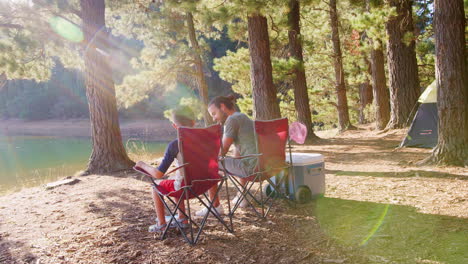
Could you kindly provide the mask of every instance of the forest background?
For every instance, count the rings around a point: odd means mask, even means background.
[[[130,168],[135,163],[126,156],[119,126],[117,108],[128,117],[161,117],[170,106],[185,104],[195,108],[206,125],[213,123],[206,109],[210,96],[229,93],[231,89],[240,96],[238,103],[241,110],[255,119],[264,120],[286,117],[291,121],[298,120],[307,126],[309,143],[317,139],[313,129],[336,127],[341,131],[355,128],[354,123],[374,122],[378,130],[407,127],[417,108],[417,98],[437,74],[438,101],[438,143],[430,159],[435,163],[466,165],[468,135],[466,131],[467,96],[466,49],[466,17],[467,1],[427,0],[355,0],[343,1],[303,0],[161,1],[19,0],[1,2],[0,66],[3,80],[1,112],[4,118],[18,117],[27,119],[81,117],[90,115],[93,149],[86,173],[106,173]],[[89,115],[84,106],[83,83],[85,83]],[[33,79],[19,82],[16,90],[14,79]],[[77,69],[73,72],[64,68]]]
[[[117,93],[119,116],[131,118],[162,118],[165,110],[179,104],[195,104],[197,96],[196,82],[190,73],[194,65],[188,58],[190,50],[183,10],[194,10],[194,20],[201,49],[209,96],[224,95],[234,92],[240,95],[239,104],[242,111],[252,116],[252,96],[246,23],[240,19],[228,19],[232,16],[226,8],[215,8],[216,1],[212,1],[212,10],[197,8],[195,1],[185,1],[186,5],[170,6],[169,10],[160,10],[157,3],[150,4],[143,1],[113,1],[107,4],[106,17],[109,29],[112,33],[112,47],[109,56]],[[80,47],[65,39],[68,44],[49,43],[35,32],[17,31],[14,38],[1,37],[0,49],[3,53],[0,67],[4,69],[0,93],[0,119],[17,118],[28,120],[37,120],[53,118],[87,118],[89,114],[84,78],[79,57]],[[380,39],[385,51],[385,23],[394,10],[377,1],[370,12],[366,12],[366,1],[338,1],[339,27],[342,40],[343,60],[351,123],[362,123],[375,121],[372,100],[362,100],[362,93],[371,90],[369,53],[371,49],[366,38]],[[313,122],[317,130],[337,127],[336,102],[333,65],[333,48],[331,44],[331,31],[326,4],[320,1],[301,1],[303,5],[301,12],[301,26],[304,55],[304,67],[306,75]],[[274,83],[277,88],[282,114],[295,121],[293,92],[289,78],[296,61],[288,55],[287,24],[287,5],[269,6],[268,17]],[[413,2],[414,35],[407,37],[415,39],[421,90],[435,80],[432,0],[418,0]],[[22,12],[31,12],[39,14],[40,25],[70,31],[74,28],[66,23],[74,19],[73,15],[62,12],[60,16],[50,15],[73,7],[73,1],[33,1],[36,5],[20,4],[16,0],[14,5],[4,6],[1,10],[12,8],[10,15]],[[11,36],[11,28],[3,28],[3,34]],[[18,64],[18,54],[25,59],[23,64]],[[36,8],[37,3],[46,8],[48,12]],[[76,56],[66,58],[72,52]],[[147,6],[153,9],[148,13]],[[165,16],[170,11],[172,16]],[[75,48],[66,50],[71,45]]]

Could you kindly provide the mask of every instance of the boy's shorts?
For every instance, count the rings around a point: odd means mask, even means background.
[[[170,180],[164,180],[159,182],[158,185],[158,186],[162,187],[158,190],[163,194],[168,195],[172,197],[175,197],[180,198],[181,194],[183,193],[182,189],[176,191],[174,185],[175,180],[168,179]],[[153,189],[156,189],[155,185],[154,187],[153,185]]]

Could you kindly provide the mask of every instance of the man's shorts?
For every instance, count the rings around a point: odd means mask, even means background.
[[[224,161],[224,165],[220,160],[219,165],[220,170],[225,170],[228,174],[244,178],[251,176],[254,174],[254,170],[251,168],[246,167],[245,164],[242,159],[238,159],[230,157],[225,157]]]

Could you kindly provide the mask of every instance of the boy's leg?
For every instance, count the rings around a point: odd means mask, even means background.
[[[179,206],[179,212],[177,221],[178,220],[183,220],[182,223],[188,223],[188,220],[186,216],[185,217],[186,212],[185,207],[185,201],[181,201],[180,205]],[[175,198],[175,202],[178,203],[179,201],[179,199]]]
[[[152,195],[154,203],[155,209],[159,225],[164,225],[166,224],[165,217],[165,209],[163,204],[161,200],[162,199],[154,188],[152,188]]]

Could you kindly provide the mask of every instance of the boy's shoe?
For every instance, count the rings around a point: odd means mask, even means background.
[[[219,206],[215,208],[214,206],[212,209],[216,214],[220,215],[224,214],[224,210],[222,206],[223,205],[219,205]],[[208,210],[208,208],[204,207],[206,208],[204,208],[200,210],[195,213],[196,216],[205,216],[207,214]],[[211,216],[211,213],[210,214]]]
[[[150,226],[149,225],[148,232],[163,232],[167,226],[167,224],[159,225],[158,223]]]
[[[245,197],[241,197],[243,196],[240,194],[236,194],[238,195],[234,198],[233,198],[232,202],[233,206],[237,203],[238,203],[239,199],[243,198],[239,205],[238,207],[243,208],[247,207],[248,206],[248,202]]]
[[[163,232],[167,226],[167,224],[170,220],[173,217],[169,215],[170,216],[165,216],[166,224],[160,225],[156,219],[156,221],[157,223],[153,225],[149,226],[148,231],[151,232]],[[179,219],[178,218],[179,215],[176,215],[176,219],[171,222],[170,228],[174,228],[178,226],[177,225],[175,221],[177,221],[181,227],[182,228],[187,228],[189,224],[184,222],[188,219],[187,218]]]

